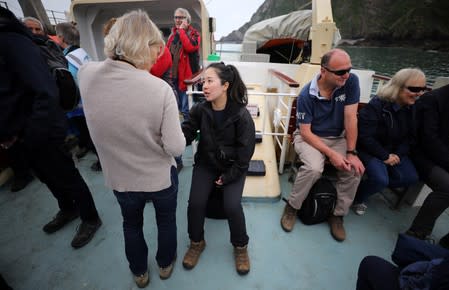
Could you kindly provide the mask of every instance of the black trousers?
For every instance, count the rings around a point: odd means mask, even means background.
[[[396,266],[385,260],[376,256],[366,256],[362,261],[359,266],[358,273],[358,278],[357,283],[356,290],[399,290],[399,281],[398,279],[400,271]]]
[[[84,116],[74,116],[76,117],[69,118],[69,122],[78,129],[79,133],[78,139],[80,148],[86,148],[89,150],[93,150],[91,151],[96,152],[95,148],[90,135],[87,125],[86,120]]]
[[[61,142],[45,144],[46,146],[33,147],[29,146],[24,146],[26,154],[29,164],[41,182],[45,183],[58,202],[59,208],[64,211],[79,210],[82,221],[91,221],[98,218],[98,214],[90,190],[80,174],[73,161],[71,154],[63,147],[63,139]]]
[[[427,235],[431,234],[437,219],[449,206],[449,173],[442,168],[437,166],[432,168],[427,180],[425,180],[426,184],[434,191],[428,195],[414,220],[410,230]]]
[[[24,149],[23,143],[19,140],[10,147],[7,151],[8,156],[10,161],[10,166],[14,173],[14,177],[20,179],[24,178],[22,179],[28,178],[31,174],[30,166],[29,165],[25,154]]]
[[[190,195],[188,205],[188,231],[190,239],[195,242],[199,242],[204,239],[204,224],[208,199],[215,187],[215,182],[218,178],[220,173],[200,165],[195,165],[192,176],[192,181]],[[247,245],[249,239],[246,230],[245,218],[241,202],[244,184],[246,178],[246,174],[240,177],[232,183],[223,186],[223,196],[224,210],[228,220],[229,228],[231,233],[230,240],[233,245],[240,247]]]

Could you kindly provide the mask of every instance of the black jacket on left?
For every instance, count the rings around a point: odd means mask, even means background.
[[[224,184],[230,183],[247,172],[251,158],[255,149],[255,130],[254,123],[251,116],[245,106],[236,103],[228,99],[224,114],[223,123],[219,124],[214,121],[211,103],[207,102],[203,102],[193,106],[190,112],[190,120],[186,121],[181,125],[186,139],[186,143],[189,144],[197,137],[197,132],[199,129],[199,139],[198,150],[195,156],[195,163],[201,165],[205,166],[220,172]]]
[[[38,48],[33,41],[31,35],[18,20],[12,20],[5,15],[5,11],[1,9],[0,35],[0,142],[6,141],[16,136],[25,141],[25,143],[36,148],[52,142],[62,142],[66,133],[66,121],[63,113],[59,106],[56,83],[50,73],[49,69]]]

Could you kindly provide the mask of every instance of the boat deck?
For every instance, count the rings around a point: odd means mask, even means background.
[[[251,273],[242,277],[235,272],[227,222],[207,219],[205,229],[207,246],[196,268],[189,271],[183,269],[181,261],[188,244],[186,211],[192,170],[190,146],[185,155],[185,166],[180,175],[180,183],[177,214],[178,232],[178,258],[172,277],[165,281],[160,280],[154,256],[156,251],[156,228],[153,208],[150,202],[146,207],[144,232],[149,246],[150,284],[147,289],[221,290],[230,289],[317,289],[355,289],[358,264],[365,255],[377,255],[389,259],[398,233],[407,229],[418,208],[405,207],[399,211],[390,209],[382,196],[376,195],[370,199],[366,215],[360,217],[351,212],[345,220],[348,237],[344,243],[338,243],[331,238],[327,224],[305,226],[298,221],[293,232],[287,234],[280,228],[279,220],[284,205],[282,201],[270,203],[244,202],[248,233],[250,237],[249,251],[251,260]],[[0,188],[0,272],[8,283],[16,290],[54,290],[58,289],[71,290],[111,290],[138,289],[134,283],[125,256],[120,209],[112,192],[104,186],[101,172],[92,172],[89,167],[95,159],[94,155],[90,154],[76,164],[91,189],[98,209],[104,224],[89,244],[78,250],[71,249],[70,243],[79,221],[74,222],[52,235],[45,234],[41,228],[57,211],[57,204],[45,185],[36,180],[20,192],[10,193],[8,183]],[[449,228],[449,216],[445,214],[438,220],[434,233],[436,238],[443,236]],[[285,197],[291,188],[288,171],[279,177],[282,191]]]

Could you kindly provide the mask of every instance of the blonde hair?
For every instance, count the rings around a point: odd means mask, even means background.
[[[129,62],[133,64],[138,68],[145,69],[146,65],[152,62],[151,56],[150,47],[154,45],[158,45],[164,41],[159,30],[146,13],[140,9],[129,12],[118,18],[104,39],[105,44],[104,51],[109,58],[116,59],[121,59]]]
[[[422,79],[426,80],[425,73],[424,75],[423,71],[417,68],[404,68],[395,73],[393,77],[383,86],[379,90],[377,94],[380,98],[391,102],[395,102],[395,101],[398,96],[401,89],[405,87],[407,81],[421,80]]]

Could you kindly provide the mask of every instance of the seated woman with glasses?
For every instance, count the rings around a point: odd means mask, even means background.
[[[418,182],[418,176],[415,168],[408,156],[412,134],[412,107],[419,96],[423,94],[426,89],[426,79],[424,74],[421,70],[413,68],[405,68],[397,72],[388,83],[383,86],[375,97],[358,113],[358,135],[357,146],[360,157],[365,166],[367,178],[363,179],[360,184],[352,207],[356,214],[363,215],[367,209],[366,202],[369,197],[387,187],[396,188],[405,187]]]

